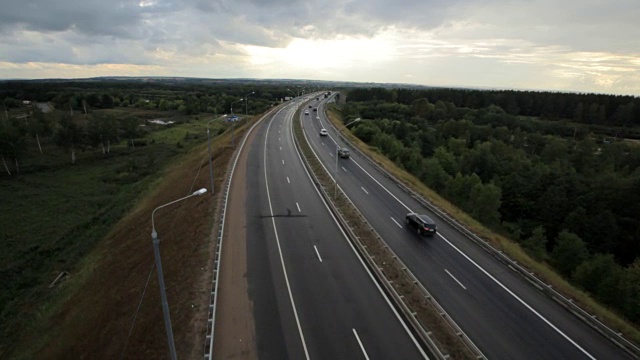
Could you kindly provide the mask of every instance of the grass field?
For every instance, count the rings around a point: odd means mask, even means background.
[[[52,144],[51,140],[43,139],[44,155],[40,155],[35,142],[29,143],[26,156],[20,159],[20,173],[9,176],[4,171],[0,176],[0,249],[0,276],[2,280],[0,295],[0,358],[35,358],[39,347],[33,346],[31,333],[36,329],[43,331],[42,324],[48,324],[44,335],[36,338],[43,346],[55,337],[58,329],[50,322],[60,315],[66,299],[70,299],[95,275],[92,270],[103,260],[111,256],[110,250],[97,255],[96,250],[117,223],[145,198],[168,176],[167,167],[195,151],[197,159],[179,161],[184,165],[191,164],[192,168],[187,170],[176,189],[186,193],[193,185],[208,187],[208,171],[199,171],[206,154],[206,124],[212,117],[190,117],[168,113],[177,124],[169,126],[148,126],[147,145],[133,149],[126,145],[126,141],[112,145],[110,154],[103,156],[101,149],[80,151],[75,165],[71,165],[69,153]],[[218,120],[210,123],[213,136],[228,130],[229,125]],[[149,237],[149,212],[143,214],[138,225],[144,231],[145,239]],[[62,272],[69,272],[68,280],[52,288],[48,285]],[[215,153],[218,157],[231,151],[218,144]],[[143,272],[147,275],[150,263],[145,263]],[[195,184],[195,173],[199,173],[200,184]],[[230,137],[227,132],[216,141]],[[83,315],[90,324],[90,313]],[[128,109],[118,109],[117,112],[127,113]]]

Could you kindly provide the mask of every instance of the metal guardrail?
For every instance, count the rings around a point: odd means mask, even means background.
[[[207,327],[204,348],[204,360],[211,360],[212,356],[214,341],[215,323],[215,319],[217,304],[217,299],[221,259],[220,258],[222,248],[224,232],[224,228],[229,191],[232,181],[235,168],[247,138],[250,135],[254,128],[273,112],[282,108],[288,103],[276,107],[263,116],[245,133],[241,144],[234,153],[234,160],[230,165],[227,170],[228,175],[225,181],[224,190],[224,194],[222,200],[223,205],[220,214],[219,226],[214,259],[214,267],[212,283],[212,289],[210,295],[210,303],[208,313]]]
[[[590,314],[586,311],[578,306],[574,302],[557,291],[551,285],[544,282],[527,269],[523,267],[515,261],[511,259],[503,252],[495,248],[488,242],[477,235],[458,222],[448,214],[426,199],[403,183],[355,146],[343,135],[342,139],[352,150],[356,152],[366,160],[387,178],[425,207],[435,213],[443,220],[455,228],[461,233],[471,240],[533,285],[539,290],[562,306],[636,359],[640,359],[640,347],[624,337],[621,332],[616,331],[597,319],[596,315]]]
[[[437,359],[450,359],[449,355],[444,353],[437,344],[430,331],[422,324],[416,312],[409,308],[391,282],[369,254],[365,246],[353,231],[340,211],[331,200],[330,196],[315,175],[305,156],[303,154],[304,163],[312,176],[316,185],[350,239],[355,245],[384,288],[394,301],[423,342]],[[412,283],[417,286],[422,295],[445,321],[450,327],[452,332],[458,336],[477,359],[487,359],[484,355],[438,303],[386,243],[359,211],[339,185],[337,187],[350,206],[358,215],[360,220],[384,247],[384,248],[398,264]],[[294,140],[299,152],[303,152],[297,139],[294,135]],[[330,177],[330,172],[319,160],[320,164]],[[309,146],[315,157],[319,159],[317,153]],[[309,143],[304,131],[305,142]]]

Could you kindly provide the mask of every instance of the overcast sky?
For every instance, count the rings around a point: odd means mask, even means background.
[[[439,86],[506,88],[640,95],[640,0],[271,0],[135,0],[0,0],[0,78],[80,78],[98,76],[176,76],[218,78],[276,78],[405,83]]]

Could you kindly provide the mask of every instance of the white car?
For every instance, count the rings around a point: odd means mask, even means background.
[[[309,111],[307,110],[305,110],[304,114],[307,115],[309,115]]]
[[[319,134],[321,135],[319,136],[326,136],[328,135],[328,131],[327,130],[323,128],[324,129],[321,129]]]

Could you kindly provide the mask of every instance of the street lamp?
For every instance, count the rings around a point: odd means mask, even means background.
[[[235,149],[235,129],[234,125],[235,121],[233,118],[234,115],[233,110],[233,104],[245,100],[242,98],[238,100],[231,103],[230,107],[232,119],[232,145]]]
[[[159,247],[159,241],[157,233],[155,229],[154,216],[156,211],[162,208],[192,197],[202,195],[207,191],[206,188],[198,190],[190,195],[173,201],[158,207],[153,210],[151,218],[152,222],[152,232],[151,234],[155,259],[155,263],[157,270],[159,282],[162,303],[164,319],[168,342],[170,351],[171,359],[176,360],[177,358],[171,323],[169,310],[165,287],[161,261]]]
[[[244,100],[245,98],[245,115],[248,115],[248,96],[249,96],[255,93],[256,92],[252,92],[250,93],[245,95]]]
[[[297,96],[297,93],[292,90],[288,88],[286,90],[290,91],[294,96],[294,100]]]
[[[337,197],[337,192],[338,172],[338,161],[340,145],[339,146],[340,131],[342,128],[346,128],[347,126],[352,124],[361,120],[360,118],[356,118],[356,119],[340,127],[336,127],[336,149],[335,170],[335,176],[334,193],[334,197],[338,198]]]
[[[208,121],[207,124],[207,128],[208,148],[209,168],[210,176],[211,194],[213,197],[214,191],[214,179],[212,163],[211,145],[209,124],[213,121],[214,121],[220,118],[215,118],[213,119]],[[223,114],[223,116],[221,118],[225,116]]]

